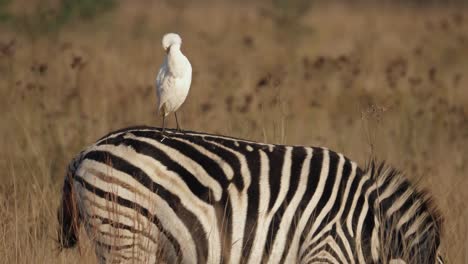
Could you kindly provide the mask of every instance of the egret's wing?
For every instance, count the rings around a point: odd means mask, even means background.
[[[176,63],[171,64],[170,68],[168,62],[168,57],[166,57],[156,79],[156,83],[158,102],[158,110],[159,112],[163,111],[166,116],[169,112],[176,111],[179,106],[183,103],[190,87],[192,70],[190,63],[186,57],[182,55],[183,56],[175,57]]]
[[[167,60],[166,58],[161,66],[156,79],[156,93],[158,101],[157,103],[158,107],[158,111],[162,104],[161,102],[163,101],[161,97],[164,96],[164,91],[168,89],[165,89],[164,86],[164,81],[166,77],[168,74]]]
[[[174,89],[174,86],[176,82],[176,78],[172,75],[167,66],[166,61],[164,62],[160,70],[156,79],[156,89],[158,101],[158,111],[161,111],[161,108],[164,104],[169,98],[170,94],[170,91]]]
[[[156,92],[159,100],[160,95],[160,91],[162,87],[164,79],[168,72],[167,59],[168,58],[166,58],[161,66],[157,76],[156,79]]]
[[[177,79],[173,76],[169,74],[167,74],[161,81],[158,89],[158,99],[159,97],[158,107],[160,107],[170,98],[171,94],[171,90],[172,90],[176,89],[174,87],[176,83]]]
[[[163,63],[159,69],[158,76],[156,76],[156,90],[157,88],[158,90],[162,83],[162,81],[166,75],[168,70],[167,64],[167,60],[165,59]]]

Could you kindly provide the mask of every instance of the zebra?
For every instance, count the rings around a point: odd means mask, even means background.
[[[58,239],[61,249],[74,247],[78,242],[79,226],[84,225],[100,263],[420,263],[444,263],[439,251],[442,219],[428,194],[413,186],[400,171],[372,159],[364,170],[343,155],[326,148],[267,144],[225,136],[188,131],[166,130],[164,141],[159,128],[142,126],[122,129],[108,134],[78,154],[69,165],[63,187],[61,203],[58,212]]]

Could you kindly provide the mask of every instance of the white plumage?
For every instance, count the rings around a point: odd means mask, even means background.
[[[181,37],[177,34],[173,33],[169,33],[163,36],[162,45],[167,54],[156,78],[156,90],[158,101],[158,112],[163,116],[163,133],[165,128],[165,117],[174,111],[176,117],[177,129],[180,129],[177,117],[176,112],[186,99],[191,85],[192,69],[190,62],[180,49],[182,42]]]

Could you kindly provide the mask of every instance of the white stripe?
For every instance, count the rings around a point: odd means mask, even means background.
[[[415,246],[419,243],[421,239],[427,239],[426,232],[427,234],[428,230],[434,227],[434,222],[430,222],[430,223],[423,227],[425,228],[418,230],[417,234],[416,232],[416,237],[412,240],[409,246],[409,250],[410,249]],[[432,241],[430,242],[435,242],[433,241]]]
[[[339,263],[347,263],[347,261],[336,241],[333,237],[329,236],[327,236],[321,240],[319,244],[318,244],[312,249],[304,256],[304,259],[310,259],[319,257],[321,252],[324,252],[322,251],[321,251],[317,254],[314,255],[317,251],[327,245],[335,252],[339,259]]]
[[[415,200],[413,204],[400,218],[398,222],[396,227],[398,230],[407,222],[412,218],[421,205],[423,203],[419,200]]]
[[[218,143],[210,141],[210,143],[216,146],[232,153],[238,158],[241,168],[240,174],[243,179],[244,185],[244,190],[238,190],[235,185],[231,183],[228,187],[228,191],[231,202],[232,208],[232,240],[230,262],[233,263],[239,263],[243,255],[242,252],[242,248],[244,237],[244,232],[247,214],[247,208],[248,200],[247,191],[251,183],[251,177],[250,173],[245,156],[240,153],[222,145]]]
[[[354,255],[351,249],[350,244],[350,243],[344,233],[342,227],[340,223],[336,223],[336,228],[337,234],[340,239],[345,247],[346,253],[348,257],[351,261],[350,264],[354,264],[355,263],[354,259]],[[344,263],[346,263],[345,261]]]
[[[351,197],[350,194],[350,189],[356,176],[356,171],[357,167],[356,163],[352,162],[350,162],[351,167],[351,171],[348,177],[346,186],[345,191],[342,198],[340,210],[337,216],[338,220],[341,220],[342,218],[343,211],[345,210],[347,201],[348,201],[348,196]],[[348,240],[343,231],[341,222],[340,221],[336,221],[336,227],[337,233],[343,243],[346,250],[346,252],[348,256],[351,261],[351,264],[354,264],[354,255],[352,251]],[[321,232],[317,237],[318,240],[321,236]],[[312,242],[315,242],[315,239],[313,239]]]
[[[328,260],[327,261],[327,263],[338,263],[338,262],[329,252],[325,251],[320,251],[317,255],[311,256],[311,257],[307,259],[304,259],[300,262],[303,263],[312,263],[312,262],[311,261],[317,258],[324,259]],[[313,263],[322,263],[324,262],[317,262],[317,260],[316,259]]]
[[[387,187],[383,192],[384,193],[379,194],[378,199],[379,203],[380,202],[386,199],[396,192],[395,191],[401,186],[402,180],[400,177],[392,177],[394,178],[390,179],[391,182],[389,183]]]
[[[221,157],[212,152],[200,145],[196,144],[193,143],[187,140],[180,138],[174,138],[176,137],[170,139],[182,142],[191,146],[213,161],[218,164],[221,169],[222,169],[228,180],[232,180],[233,176],[234,176],[234,172],[232,168],[228,162],[227,162]]]
[[[354,237],[354,231],[352,227],[352,220],[355,215],[355,213],[357,201],[361,196],[361,190],[364,183],[368,181],[370,177],[369,172],[365,174],[364,174],[360,180],[358,187],[355,192],[354,194],[354,198],[350,209],[348,213],[346,224],[349,234],[350,232],[351,237]]]
[[[202,185],[210,189],[213,193],[216,201],[220,201],[223,191],[219,183],[210,176],[205,170],[202,166],[189,157],[186,156],[177,150],[170,147],[166,145],[160,143],[159,141],[143,137],[137,137],[128,133],[124,138],[128,138],[147,143],[151,145],[165,153],[170,158],[192,174]]]
[[[259,150],[260,160],[260,167],[259,190],[259,204],[257,220],[257,229],[255,234],[250,257],[248,263],[255,264],[260,263],[262,258],[266,239],[271,218],[271,215],[268,214],[268,207],[270,199],[270,194],[269,175],[270,169],[267,155],[263,151]]]
[[[422,212],[424,213],[420,214],[412,224],[406,233],[404,237],[407,238],[413,234],[417,232],[420,234],[422,233],[417,231],[421,231],[421,225],[426,219],[429,216],[427,212]]]
[[[378,187],[376,183],[374,182],[369,188],[366,192],[364,196],[364,203],[359,216],[356,231],[356,242],[358,254],[358,258],[360,263],[365,263],[362,246],[362,238],[361,240],[363,226],[365,218],[369,209],[369,197],[370,193],[374,191]],[[373,210],[373,208],[370,209]]]
[[[373,261],[377,262],[379,258],[380,247],[380,243],[381,239],[379,231],[380,231],[380,222],[378,217],[376,216],[380,214],[378,212],[374,212],[374,227],[372,231],[371,238],[371,253],[373,260]]]
[[[270,213],[273,216],[283,203],[289,190],[290,184],[291,175],[292,153],[292,147],[285,147],[284,159],[282,167],[281,177],[280,188],[277,200],[276,200]]]
[[[288,205],[281,220],[271,252],[270,258],[268,263],[276,264],[280,262],[284,250],[288,232],[290,228],[294,228],[293,218],[307,188],[308,182],[309,172],[312,154],[312,148],[304,148],[306,152],[306,157],[305,157],[302,165],[300,177],[297,189],[292,199]],[[290,257],[290,261],[286,261],[285,263],[296,263],[296,256],[292,256],[294,257]]]
[[[316,219],[315,219],[311,229],[305,240],[306,241],[310,241],[313,237],[320,238],[323,233],[329,230],[334,223],[340,216],[338,213],[333,219],[328,224],[328,228],[326,227],[322,230],[320,234],[313,236],[317,230],[321,223],[322,224],[324,219],[333,207],[338,201],[336,200],[337,194],[340,188],[342,182],[341,180],[343,172],[343,167],[345,160],[343,156],[339,153],[339,158],[337,166],[337,172],[336,170],[335,180],[333,184],[333,189],[328,201],[320,212]]]
[[[413,190],[410,188],[409,187],[406,191],[406,192],[399,196],[393,201],[391,207],[387,210],[386,215],[387,218],[390,218],[392,215],[394,213],[402,207],[403,205],[413,193]]]
[[[311,215],[313,211],[320,199],[323,193],[327,177],[329,170],[329,162],[330,160],[328,150],[324,149],[323,152],[323,158],[320,176],[319,177],[319,182],[315,191],[305,210],[304,211],[296,228],[293,240],[290,248],[288,254],[286,261],[288,263],[293,263],[287,260],[294,259],[298,251],[299,241],[303,234],[304,229],[307,223],[312,220]],[[302,255],[302,249],[301,252]]]

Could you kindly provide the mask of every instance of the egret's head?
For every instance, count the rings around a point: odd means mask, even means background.
[[[168,53],[169,53],[171,47],[176,47],[180,48],[182,41],[181,37],[178,34],[174,33],[168,33],[164,35],[162,41],[162,45],[167,54]]]

